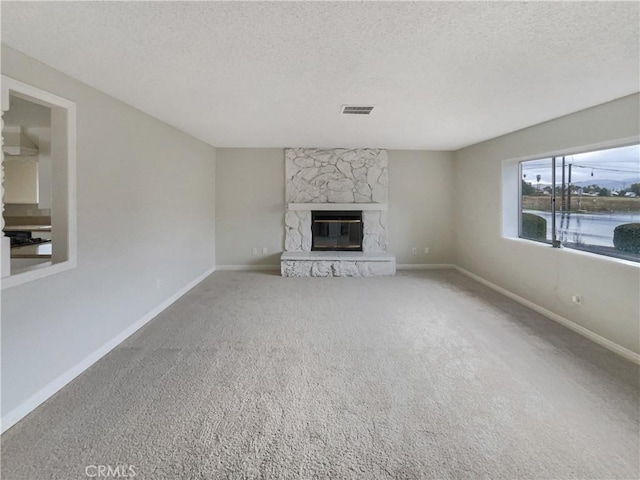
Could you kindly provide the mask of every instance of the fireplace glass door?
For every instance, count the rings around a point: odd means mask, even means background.
[[[317,251],[362,251],[363,228],[361,211],[312,211],[312,250]]]

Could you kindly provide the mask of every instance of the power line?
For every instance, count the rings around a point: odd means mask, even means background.
[[[597,167],[584,165],[573,163],[572,164],[574,167],[590,169],[595,170],[603,170],[616,172],[631,173],[640,173],[638,170],[631,170],[617,169],[601,167]]]
[[[586,169],[607,171],[625,173],[640,174],[640,170],[630,170],[615,168],[600,167],[596,166],[584,165],[575,163],[571,163],[568,165],[573,165],[574,167]],[[534,166],[527,165],[523,167],[523,171],[525,169],[529,171],[534,170],[539,170],[541,166],[538,165]],[[543,169],[547,166],[542,166]]]

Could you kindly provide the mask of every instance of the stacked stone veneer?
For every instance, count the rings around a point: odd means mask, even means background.
[[[285,150],[286,196],[287,203],[330,203],[353,204],[356,211],[358,203],[377,203],[386,204],[388,196],[388,156],[386,150],[374,149],[316,149],[299,148]],[[311,208],[308,210],[288,210],[285,215],[285,251],[311,251]],[[388,243],[387,224],[387,214],[386,210],[363,210],[363,252],[386,252]]]
[[[387,203],[388,189],[388,156],[386,150],[372,149],[312,149],[299,148],[285,150],[286,170],[286,194],[288,203]]]
[[[354,261],[336,260],[332,261],[322,260],[301,260],[293,261],[290,260],[281,262],[281,272],[283,276],[292,277],[355,277],[384,276],[395,275],[396,271],[395,260],[375,261]]]

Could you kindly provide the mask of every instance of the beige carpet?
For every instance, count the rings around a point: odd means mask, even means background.
[[[2,438],[2,479],[86,479],[87,465],[133,466],[138,479],[396,479],[639,478],[639,369],[629,362],[452,270],[401,274],[394,278],[284,278],[267,273],[217,272],[5,434]]]

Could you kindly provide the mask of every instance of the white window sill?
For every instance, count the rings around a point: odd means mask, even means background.
[[[556,251],[565,253],[569,255],[586,256],[600,261],[611,262],[626,265],[640,270],[640,263],[618,258],[600,254],[566,247],[555,248],[550,245],[552,244],[518,237],[504,236],[502,238],[506,240],[523,244],[528,245],[534,248],[548,249],[552,249]]]

